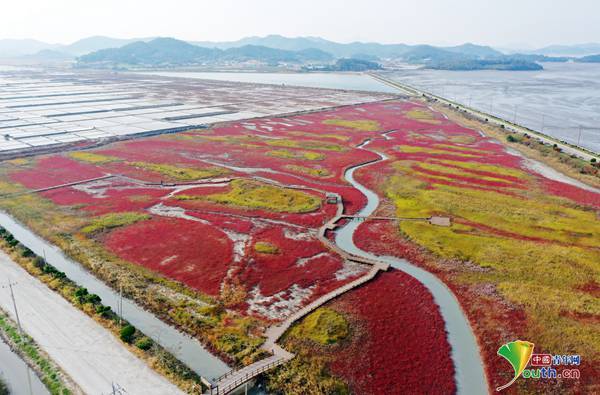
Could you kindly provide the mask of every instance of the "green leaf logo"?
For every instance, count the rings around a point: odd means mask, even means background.
[[[514,383],[516,379],[520,376],[528,364],[534,349],[534,343],[518,340],[516,341],[510,342],[503,345],[498,349],[497,354],[503,357],[510,363],[514,370],[514,377],[510,382],[500,387],[496,388],[497,391],[501,391]]]

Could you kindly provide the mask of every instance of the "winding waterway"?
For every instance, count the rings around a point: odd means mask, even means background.
[[[170,352],[177,358],[198,374],[208,378],[218,377],[230,369],[226,364],[207,350],[195,339],[168,325],[129,299],[123,297],[123,317],[128,321]],[[118,306],[119,295],[109,287],[89,272],[78,263],[65,256],[60,249],[37,235],[5,213],[0,211],[0,224],[10,232],[24,245],[40,256],[44,256],[49,264],[66,273],[67,277],[79,285],[87,288],[90,293],[94,293],[100,296],[105,305]]]
[[[458,394],[483,394],[488,393],[488,387],[478,344],[468,320],[464,314],[457,299],[445,284],[432,274],[411,264],[407,260],[389,256],[378,256],[362,250],[355,245],[353,238],[355,232],[361,222],[351,221],[336,231],[335,243],[342,249],[351,254],[374,260],[383,261],[415,278],[429,290],[439,308],[445,323],[449,343],[451,347],[451,356],[455,369],[455,379]],[[362,185],[354,179],[354,171],[378,162],[373,162],[348,168],[344,175],[346,180],[367,197],[367,205],[361,209],[357,215],[367,217],[373,214],[379,205],[380,199],[376,193]],[[367,150],[380,156],[381,160],[388,160],[386,155],[375,151]],[[366,141],[357,148],[363,149],[371,141]]]
[[[351,254],[385,262],[417,279],[430,291],[439,307],[448,333],[448,341],[452,348],[451,355],[455,368],[455,380],[459,394],[481,394],[489,392],[477,341],[457,299],[442,281],[430,273],[411,264],[406,260],[388,256],[377,256],[360,249],[353,243],[353,236],[360,223],[352,220],[337,231],[335,241],[340,248]],[[229,370],[226,364],[206,350],[198,341],[169,326],[130,300],[123,298],[123,317],[160,344],[197,373],[208,378],[218,377]],[[40,256],[45,256],[49,263],[65,273],[73,281],[101,297],[104,303],[117,305],[119,295],[76,262],[65,256],[60,249],[37,235],[5,213],[0,211],[0,224],[13,234],[19,241]],[[370,216],[378,207],[380,200],[377,194],[355,180],[354,173],[357,169],[368,166],[376,162],[349,167],[344,174],[346,180],[367,197],[367,203],[357,215]],[[369,149],[383,160],[389,159],[383,154]],[[370,141],[366,141],[357,148],[365,149]],[[263,393],[260,389],[252,388],[257,393]]]

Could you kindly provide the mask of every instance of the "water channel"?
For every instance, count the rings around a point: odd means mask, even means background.
[[[353,243],[353,236],[360,223],[352,220],[336,232],[336,244],[347,253],[383,261],[417,279],[431,292],[445,322],[449,343],[452,349],[451,355],[455,368],[455,378],[459,394],[487,393],[488,389],[482,361],[476,339],[457,299],[442,281],[430,273],[411,264],[406,260],[388,256],[376,256],[360,249]],[[123,299],[123,316],[200,375],[209,378],[217,377],[229,370],[226,364],[210,353],[196,340],[169,326],[130,300]],[[119,299],[119,295],[77,263],[67,257],[57,248],[38,236],[4,212],[0,212],[0,224],[13,234],[19,241],[40,256],[45,256],[49,263],[65,273],[70,279],[94,293],[99,295],[106,304],[116,306]],[[369,216],[377,209],[380,200],[377,194],[356,181],[353,174],[358,169],[376,162],[350,167],[345,173],[345,179],[367,197],[367,205],[357,214],[361,216]],[[385,155],[371,150],[383,160],[388,159]],[[370,141],[366,141],[359,148],[364,149]],[[264,393],[254,387],[255,393]]]
[[[388,256],[378,256],[362,250],[354,244],[353,237],[355,231],[362,222],[351,221],[337,230],[335,241],[337,245],[348,253],[374,260],[383,261],[415,278],[426,287],[433,296],[444,320],[448,337],[448,341],[452,349],[451,354],[455,369],[455,378],[458,394],[483,394],[488,393],[488,387],[478,344],[467,318],[464,314],[457,299],[445,284],[432,274],[411,264],[406,260]],[[361,184],[354,179],[354,171],[378,162],[372,162],[367,164],[360,165],[347,169],[344,175],[346,180],[367,197],[367,205],[361,209],[357,215],[367,217],[373,214],[379,205],[380,200],[377,194]],[[382,160],[388,160],[384,154],[369,150],[379,155]],[[357,148],[363,149],[371,141],[366,141]]]
[[[198,374],[210,379],[222,375],[230,369],[226,364],[203,347],[200,342],[168,325],[129,299],[123,297],[123,317],[128,321],[170,352],[177,358]],[[90,293],[94,293],[100,296],[105,305],[118,306],[119,294],[113,290],[89,272],[78,263],[65,256],[60,249],[35,234],[26,227],[5,213],[0,211],[0,225],[7,229],[18,240],[38,255],[46,257],[47,262],[66,274],[73,281],[79,285],[87,288]]]
[[[12,351],[2,338],[0,338],[0,380],[4,381],[7,386],[11,395],[46,395],[50,393],[38,377],[19,356]]]

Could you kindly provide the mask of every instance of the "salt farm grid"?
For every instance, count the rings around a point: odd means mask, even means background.
[[[127,136],[171,132],[223,122],[299,112],[386,99],[393,96],[378,93],[267,85],[233,82],[172,78],[135,74],[90,73],[82,72],[28,72],[0,71],[0,153],[5,155],[13,153],[42,150],[68,144],[107,139],[118,139]]]

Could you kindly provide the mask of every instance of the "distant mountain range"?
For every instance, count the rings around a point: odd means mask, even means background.
[[[590,55],[600,54],[600,43],[586,43],[588,44],[566,45],[555,45],[549,46],[533,51],[527,51],[527,53],[538,54],[542,55],[555,56],[567,56],[576,57]]]
[[[34,40],[0,40],[0,58],[17,57],[28,59],[59,61],[78,59],[80,65],[100,64],[143,65],[147,66],[204,64],[212,62],[238,62],[253,61],[270,64],[320,62],[333,64],[336,59],[349,58],[374,62],[391,59],[416,64],[423,64],[431,68],[458,70],[493,69],[532,70],[542,68],[537,62],[564,62],[575,56],[600,54],[600,44],[558,45],[515,54],[506,54],[491,47],[467,43],[459,46],[441,47],[426,45],[388,44],[356,42],[350,43],[339,43],[316,37],[302,37],[290,38],[277,35],[262,37],[248,37],[237,41],[221,42],[200,41],[186,42],[170,38],[158,38],[122,39],[100,36],[89,37],[67,45],[49,44]],[[595,60],[593,55],[576,60],[586,62]]]
[[[0,39],[0,58],[8,58],[32,55],[36,55],[41,51],[53,51],[57,53],[61,53],[72,58],[102,49],[120,47],[138,41],[148,41],[153,38],[131,39],[121,39],[102,36],[94,36],[82,39],[68,45],[52,44],[30,39]]]
[[[78,60],[81,65],[94,64],[149,66],[180,66],[213,63],[218,62],[237,62],[254,61],[275,64],[282,62],[289,62],[302,63],[314,61],[321,62],[329,62],[335,59],[332,55],[318,49],[311,48],[295,51],[285,50],[255,45],[247,45],[225,49],[203,47],[171,38],[157,38],[148,42],[138,41],[118,48],[104,49],[82,56]]]

